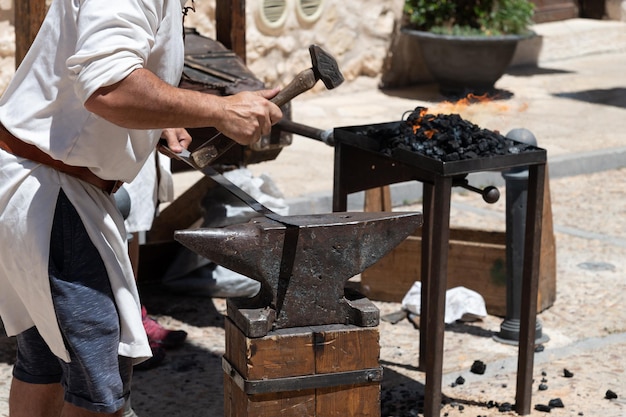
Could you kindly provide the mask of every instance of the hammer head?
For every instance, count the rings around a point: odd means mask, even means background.
[[[344,80],[344,78],[340,71],[337,63],[335,59],[318,45],[310,45],[309,50],[312,61],[312,68],[317,78],[323,82],[327,89],[332,89],[340,85]]]

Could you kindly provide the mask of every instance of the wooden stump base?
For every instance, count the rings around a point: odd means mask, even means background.
[[[265,337],[249,338],[227,317],[225,324],[226,351],[223,359],[224,377],[224,415],[228,417],[261,417],[272,416],[295,417],[308,416],[312,417],[349,416],[380,417],[380,384],[382,380],[382,369],[379,363],[379,333],[377,327],[362,327],[338,324],[284,329],[269,332]]]

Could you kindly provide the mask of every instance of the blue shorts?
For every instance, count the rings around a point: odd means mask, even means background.
[[[132,374],[132,358],[118,356],[120,331],[119,318],[105,266],[97,250],[92,243],[75,209],[61,190],[58,197],[51,235],[49,270],[52,297],[56,315],[71,360],[69,364],[54,355],[34,327],[17,336],[17,358],[13,372],[15,378],[24,382],[36,384],[62,383],[65,393],[65,401],[93,412],[112,413],[122,408],[129,394]]]

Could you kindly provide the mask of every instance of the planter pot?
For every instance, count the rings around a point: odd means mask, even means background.
[[[438,85],[442,94],[483,94],[494,90],[495,83],[504,73],[511,62],[519,41],[534,36],[534,34],[524,35],[478,36],[461,36],[443,35],[403,28],[402,32],[411,36],[417,37],[425,64]]]

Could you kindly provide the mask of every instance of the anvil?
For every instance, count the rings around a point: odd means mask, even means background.
[[[256,280],[261,284],[259,293],[252,298],[233,300],[246,317],[245,331],[252,337],[261,337],[270,330],[313,325],[336,324],[353,324],[368,326],[378,325],[378,310],[344,291],[347,281],[378,261],[422,225],[422,214],[417,212],[334,212],[336,213],[293,216],[283,216],[281,222],[265,217],[254,218],[247,223],[233,225],[221,228],[203,228],[175,232],[175,239],[191,250],[226,268]]]

